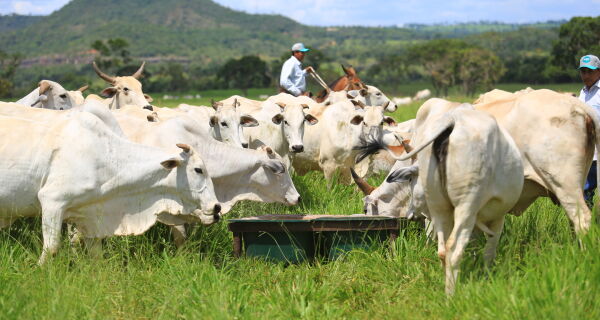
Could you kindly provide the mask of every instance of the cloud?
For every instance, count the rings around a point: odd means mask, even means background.
[[[5,14],[14,13],[26,15],[45,15],[49,14],[54,11],[59,9],[71,0],[30,0],[26,1],[16,0],[0,0],[0,14]]]

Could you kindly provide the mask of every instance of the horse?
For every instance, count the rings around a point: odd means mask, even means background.
[[[338,91],[347,90],[345,91],[356,90],[367,89],[366,85],[362,81],[357,75],[355,70],[352,66],[346,67],[342,64],[341,66],[345,74],[328,85],[331,91]],[[320,103],[324,101],[327,97],[329,91],[323,90],[317,94],[315,100]]]

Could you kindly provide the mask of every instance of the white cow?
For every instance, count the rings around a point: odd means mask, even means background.
[[[487,112],[494,116],[500,125],[508,131],[521,151],[525,170],[525,185],[519,201],[510,213],[521,214],[538,196],[549,196],[563,206],[577,233],[585,233],[589,229],[591,221],[591,213],[587,206],[583,197],[583,185],[592,161],[594,149],[600,150],[600,124],[596,112],[590,107],[576,98],[549,90],[544,89],[514,94],[512,99],[503,99],[474,105],[476,109]],[[436,103],[451,103],[442,100]]]
[[[431,97],[431,91],[428,89],[424,89],[419,91],[415,94],[415,95],[412,100],[414,101],[417,100],[423,100],[428,98]]]
[[[220,209],[204,163],[195,151],[187,145],[181,144],[179,153],[167,153],[157,148],[135,144],[116,135],[98,117],[86,112],[80,112],[68,117],[61,116],[45,121],[35,121],[12,117],[0,116],[0,176],[3,186],[0,190],[0,227],[6,227],[19,217],[39,216],[41,208],[43,243],[43,251],[38,263],[43,263],[49,256],[58,251],[62,222],[74,223],[79,231],[87,238],[102,238],[114,235],[139,235],[149,228],[159,219],[176,223],[187,221],[199,221],[206,224],[213,223]]]
[[[82,92],[88,89],[87,85],[75,91],[68,91],[56,82],[48,80],[41,80],[37,88],[27,95],[16,102],[18,104],[33,107],[60,110],[69,109],[79,105],[83,104],[83,99]]]
[[[118,109],[126,105],[134,105],[151,110],[153,109],[149,102],[152,102],[152,98],[148,95],[143,93],[142,89],[142,85],[138,80],[144,71],[145,61],[141,66],[132,76],[112,77],[102,72],[97,66],[94,61],[92,64],[94,70],[100,78],[101,78],[113,86],[103,90],[101,95],[106,98],[104,101],[110,109]],[[96,95],[90,95],[88,99],[97,99]]]
[[[424,212],[432,221],[438,240],[438,254],[446,269],[446,293],[453,294],[464,249],[473,230],[476,226],[488,235],[484,257],[488,264],[493,260],[503,226],[505,214],[515,205],[520,196],[524,181],[523,166],[519,150],[510,136],[504,129],[500,128],[494,118],[485,112],[473,110],[470,105],[454,107],[449,112],[445,105],[426,105],[417,113],[417,124],[415,138],[415,149],[399,159],[404,161],[418,155],[418,159],[415,165],[396,169],[389,174],[384,184],[365,199],[367,213],[379,213],[378,198],[393,199],[389,202],[381,201],[387,207],[383,211],[408,210],[410,219],[413,210]],[[389,208],[390,203],[400,208]],[[405,189],[396,194],[398,188]],[[408,199],[412,193],[412,202]]]
[[[22,118],[35,121],[53,121],[61,117],[72,117],[77,114],[83,112],[87,112],[96,116],[116,134],[123,137],[123,132],[114,117],[104,104],[99,101],[89,100],[83,104],[67,110],[58,110],[34,108],[29,107],[15,103],[6,103],[0,102],[0,115]]]
[[[163,148],[169,148],[174,140],[185,142],[195,148],[202,156],[211,175],[217,198],[221,204],[221,214],[226,214],[239,201],[246,200],[270,203],[275,202],[290,205],[295,205],[300,201],[300,197],[280,157],[269,148],[258,150],[243,149],[225,144],[212,139],[201,130],[197,122],[187,117],[178,117],[155,123],[150,123],[140,118],[132,118],[125,115],[116,115],[128,137],[137,142]],[[173,231],[176,245],[181,246],[186,236],[184,225],[178,225]]]
[[[297,154],[304,151],[304,144],[303,139],[305,128],[305,122],[312,126],[319,122],[313,115],[305,112],[309,107],[303,104],[302,105],[295,103],[295,97],[281,92],[281,94],[271,97],[260,105],[260,109],[255,109],[250,106],[245,106],[242,104],[239,108],[245,113],[252,115],[258,122],[260,126],[253,128],[244,128],[244,134],[248,140],[250,147],[254,149],[263,146],[269,146],[276,152],[281,155],[288,170],[291,166],[291,154]]]
[[[412,97],[393,97],[392,100],[397,106],[406,105],[412,103]]]
[[[377,136],[382,134],[382,127],[385,122],[394,122],[391,118],[383,115],[383,107],[361,106],[359,102],[341,101],[314,111],[313,115],[319,120],[318,124],[307,128],[304,139],[305,149],[303,153],[296,154],[293,160],[293,166],[297,173],[302,175],[311,170],[318,170],[323,171],[326,178],[329,182],[339,168],[342,182],[349,183],[350,178],[347,170],[353,166],[354,158],[359,151],[353,149],[361,145],[361,140],[368,132]]]
[[[259,125],[258,121],[251,115],[241,111],[240,104],[236,99],[230,104],[226,104],[219,102],[213,103],[212,108],[201,106],[195,106],[184,104],[180,104],[177,109],[188,115],[201,124],[211,136],[217,140],[233,146],[240,146],[244,148],[249,148],[248,139],[244,136],[242,127],[255,127]]]
[[[149,122],[144,119],[131,117],[121,114],[116,114],[116,118],[128,138],[136,142],[162,148],[169,148],[174,140],[188,144],[198,151],[209,171],[221,206],[221,214],[227,213],[237,201],[248,200],[264,202],[276,202],[291,205],[297,204],[300,198],[287,171],[283,165],[282,158],[269,149],[261,150],[250,150],[232,146],[216,141],[204,133],[199,127],[198,123],[191,118],[183,116],[157,122]]]

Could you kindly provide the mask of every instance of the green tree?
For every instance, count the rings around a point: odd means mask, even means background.
[[[559,39],[554,44],[552,51],[552,63],[557,66],[567,70],[573,70],[578,66],[579,60],[584,54],[600,54],[600,16],[598,17],[574,17],[567,23],[561,26],[559,32]]]
[[[239,59],[230,59],[218,70],[217,77],[229,88],[234,88],[241,89],[244,95],[247,95],[247,89],[254,87],[267,87],[271,80],[267,73],[267,64],[257,56],[249,55],[251,56],[244,56]]]
[[[12,95],[13,87],[13,79],[15,75],[17,69],[21,62],[22,58],[21,54],[10,54],[3,52],[5,51],[0,50],[0,97],[9,97]]]
[[[453,39],[437,39],[413,46],[408,50],[408,59],[423,65],[432,83],[432,85],[437,95],[448,96],[448,89],[456,83],[457,79],[457,70],[459,59],[458,55],[461,50],[472,47],[465,42]]]
[[[503,64],[497,56],[492,52],[488,50],[479,48],[467,48],[460,51],[452,57],[457,58],[456,67],[456,74],[455,78],[460,82],[463,93],[469,96],[473,96],[478,89],[482,89],[488,91],[492,89],[494,84],[499,80],[505,71]]]

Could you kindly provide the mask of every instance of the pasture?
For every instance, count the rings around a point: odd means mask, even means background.
[[[185,246],[177,251],[165,226],[156,226],[143,236],[109,238],[104,244],[104,259],[92,259],[80,248],[70,249],[65,232],[60,252],[41,268],[36,265],[41,249],[41,229],[39,220],[20,220],[8,229],[0,231],[0,319],[56,318],[127,319],[199,319],[291,319],[379,319],[600,319],[600,230],[596,222],[579,244],[571,230],[564,211],[547,199],[540,199],[520,217],[508,216],[495,265],[486,271],[482,260],[483,238],[472,241],[465,256],[455,296],[448,298],[443,291],[443,271],[436,254],[436,244],[429,241],[419,229],[413,226],[406,229],[391,248],[384,246],[365,251],[355,251],[334,262],[319,261],[290,266],[249,259],[236,259],[232,256],[231,237],[226,224],[226,219],[260,214],[305,213],[351,214],[362,212],[362,195],[355,187],[336,184],[328,191],[322,173],[312,172],[305,176],[294,176],[293,180],[303,200],[295,208],[272,204],[240,203],[228,214],[225,221],[209,227],[196,227]],[[160,94],[153,94],[157,106],[174,106],[181,102],[208,105],[211,97],[220,100],[238,92],[201,92],[203,98],[195,100],[162,100]],[[413,118],[421,102],[413,102],[391,114],[398,122]],[[562,85],[551,89],[577,92],[580,85]],[[250,98],[270,91],[250,90]],[[369,179],[372,184],[380,184],[383,175]],[[468,97],[451,96],[449,100],[470,101]],[[500,89],[517,90],[525,86],[505,87],[498,85]],[[409,87],[396,91],[412,95]]]

